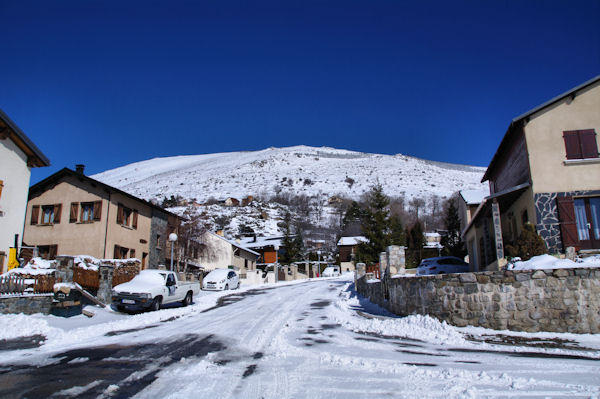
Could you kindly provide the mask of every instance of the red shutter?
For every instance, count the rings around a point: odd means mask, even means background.
[[[114,259],[120,259],[120,247],[119,245],[115,245],[114,248]]]
[[[133,210],[132,225],[133,228],[136,229],[137,229],[138,217],[138,212],[137,210]]]
[[[566,154],[566,159],[581,159],[582,155],[578,131],[563,131],[563,137],[565,142]]]
[[[55,204],[54,207],[54,219],[53,223],[55,224],[59,224],[61,219],[62,208],[62,204]]]
[[[94,201],[93,214],[93,220],[95,221],[99,221],[101,220],[102,206],[102,201],[96,201],[95,203]]]
[[[586,130],[579,130],[579,138],[581,146],[582,158],[598,158],[598,150],[595,131],[591,129]]]
[[[117,219],[117,224],[123,224],[123,207],[120,203],[118,206]]]
[[[73,202],[70,206],[70,214],[69,223],[75,223],[77,222],[78,214],[79,203]]]
[[[578,247],[580,245],[577,230],[573,198],[569,196],[557,197],[556,201],[558,209],[561,231],[563,245],[563,249],[570,246]]]
[[[32,205],[31,220],[31,225],[37,225],[39,222],[39,209],[40,209],[39,205],[34,205],[33,207]]]

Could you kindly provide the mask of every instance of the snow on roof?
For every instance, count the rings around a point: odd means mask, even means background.
[[[227,239],[222,236],[218,234],[214,233],[211,232],[211,234],[229,243],[233,246],[241,249],[250,253],[254,255],[259,256],[260,254],[250,249],[250,246],[246,245],[247,244],[242,245],[234,241]]]
[[[337,244],[338,246],[349,245],[357,245],[361,243],[366,243],[370,241],[365,237],[363,236],[350,236],[348,237],[341,237]]]
[[[460,194],[464,200],[468,205],[474,205],[478,204],[482,202],[484,198],[490,195],[489,190],[461,190]]]
[[[441,235],[439,233],[435,232],[426,232],[423,234],[427,237],[441,237]]]
[[[282,247],[282,241],[283,237],[279,236],[261,237],[257,236],[256,238],[252,237],[247,237],[240,239],[243,245],[249,248],[261,248],[269,246],[277,246]]]

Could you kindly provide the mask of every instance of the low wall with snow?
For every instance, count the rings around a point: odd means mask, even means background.
[[[578,268],[572,269],[505,271],[437,275],[433,276],[390,278],[387,283],[390,298],[385,304],[389,311],[399,315],[421,314],[432,316],[456,326],[470,325],[496,329],[533,332],[540,331],[583,333],[600,333],[600,268]],[[376,303],[384,303],[382,283],[368,282],[366,277],[361,277],[356,284],[358,292]]]
[[[33,314],[38,313],[49,314],[50,312],[53,299],[53,294],[40,294],[36,295],[5,296],[0,296],[0,314],[16,313]]]

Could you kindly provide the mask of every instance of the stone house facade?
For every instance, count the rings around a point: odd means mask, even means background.
[[[25,134],[4,112],[0,109],[0,273],[6,272],[8,268],[8,258],[11,247],[15,248],[21,245],[27,200],[28,191],[30,182],[31,168],[49,166],[50,162],[46,157]]]
[[[463,237],[466,243],[472,270],[497,269],[504,261],[504,246],[515,241],[526,223],[532,223],[542,237],[550,253],[563,253],[567,247],[574,247],[579,251],[600,250],[600,163],[597,133],[600,129],[600,75],[513,119],[482,180],[489,182],[490,193],[480,204],[463,232]]]
[[[155,268],[166,263],[167,238],[170,233],[178,231],[179,217],[156,205],[84,175],[83,165],[79,165],[75,171],[65,168],[36,184],[30,188],[23,242],[28,245],[37,247],[41,257],[52,259],[58,254],[69,255],[89,255],[99,258],[139,258],[143,268]]]

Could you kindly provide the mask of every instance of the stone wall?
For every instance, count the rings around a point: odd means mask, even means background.
[[[42,295],[34,295],[8,296],[0,297],[0,313],[4,314],[15,313],[23,313],[28,315],[38,313],[49,314],[53,299],[53,294],[44,294]]]
[[[584,333],[600,333],[600,269],[588,268],[570,269],[484,272],[478,273],[446,274],[431,276],[395,278],[388,279],[389,300],[384,302],[382,290],[376,288],[374,283],[367,283],[367,276],[359,277],[356,284],[358,292],[375,303],[384,304],[392,312],[399,315],[422,314],[431,316],[457,326],[471,325],[495,329],[505,329],[531,332],[542,331]]]
[[[380,306],[384,306],[385,302],[383,287],[383,283],[379,279],[374,279],[372,273],[368,273],[363,277],[358,279],[356,282],[357,291],[362,295],[367,298],[372,302],[377,304]]]

